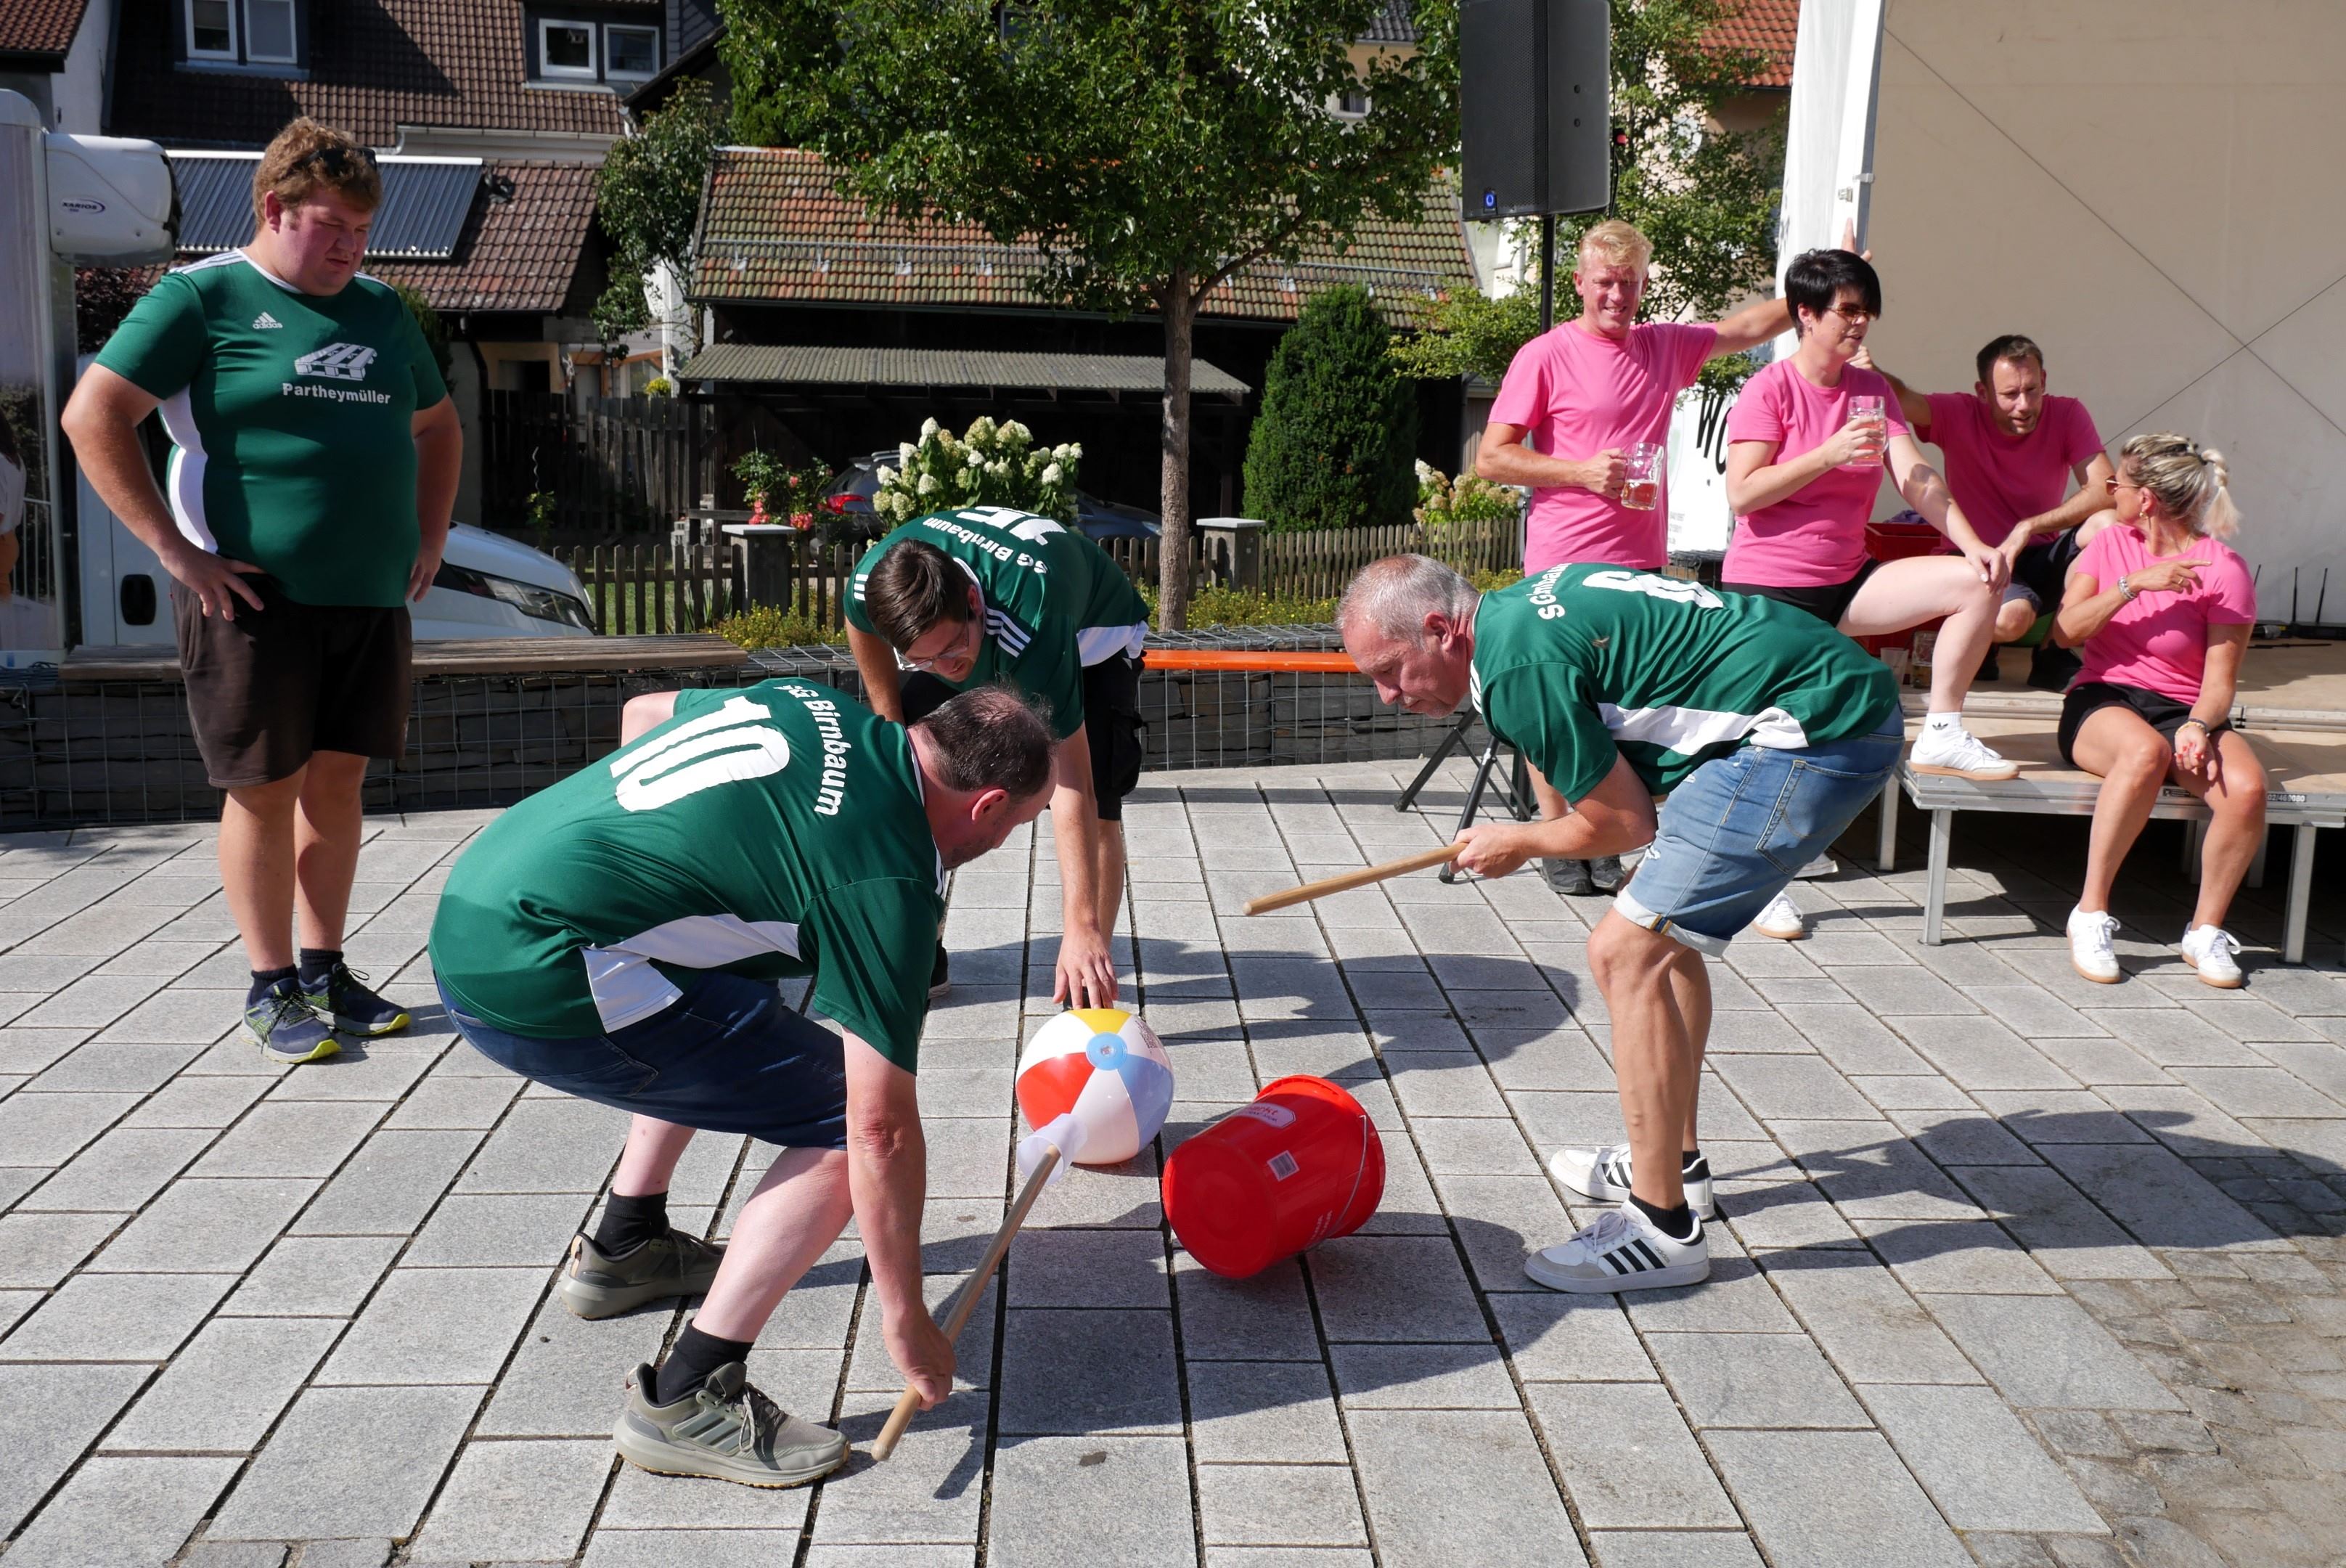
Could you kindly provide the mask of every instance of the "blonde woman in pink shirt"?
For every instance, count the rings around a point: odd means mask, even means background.
[[[2122,977],[2111,942],[2119,923],[2107,911],[2114,878],[2169,779],[2202,799],[2213,816],[2204,840],[2197,908],[2179,942],[2181,956],[2208,985],[2229,989],[2243,984],[2236,941],[2223,928],[2224,918],[2265,834],[2266,777],[2253,749],[2227,723],[2257,607],[2252,575],[2241,557],[2223,543],[2239,523],[2222,454],[2177,433],[2137,434],[2123,446],[2116,477],[2108,481],[2114,519],[2088,543],[2070,570],[2053,634],[2064,646],[2083,648],[2083,667],[2065,700],[2057,738],[2065,759],[2104,780],[2096,804],[2082,897],[2066,922],[2074,966],[2086,980],[2113,984]]]

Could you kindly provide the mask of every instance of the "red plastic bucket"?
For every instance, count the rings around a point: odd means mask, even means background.
[[[1885,521],[1870,522],[1866,527],[1867,554],[1875,561],[1883,562],[1933,555],[1951,549],[1944,536],[1928,524]],[[1942,622],[1936,619],[1892,634],[1856,638],[1868,652],[1877,655],[1885,648],[1911,648],[1915,632],[1937,627]]]
[[[1177,1237],[1204,1268],[1226,1278],[1246,1278],[1327,1238],[1352,1234],[1373,1214],[1382,1197],[1385,1163],[1376,1129],[1357,1101],[1339,1085],[1320,1077],[1292,1074],[1268,1084],[1253,1102],[1227,1115],[1184,1142],[1168,1159],[1162,1178],[1162,1205]]]

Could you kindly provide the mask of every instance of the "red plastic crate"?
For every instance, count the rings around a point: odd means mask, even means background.
[[[1945,537],[1928,524],[1891,521],[1869,522],[1866,529],[1867,555],[1880,563],[1940,554],[1946,546]],[[1936,628],[1942,622],[1934,620],[1923,626],[1881,636],[1860,637],[1856,639],[1868,652],[1877,656],[1885,647],[1911,648],[1916,631]]]

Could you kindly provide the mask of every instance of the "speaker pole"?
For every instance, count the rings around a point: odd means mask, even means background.
[[[1552,214],[1543,214],[1540,220],[1540,330],[1545,332],[1554,325],[1555,293],[1553,275],[1555,261],[1556,219]]]

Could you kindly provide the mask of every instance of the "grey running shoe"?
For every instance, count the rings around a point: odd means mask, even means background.
[[[291,1064],[321,1060],[338,1054],[340,1048],[329,1025],[300,993],[296,980],[284,980],[245,1010],[242,1023],[247,1040],[259,1046],[268,1061]]]
[[[704,1294],[710,1287],[723,1259],[724,1248],[672,1229],[668,1235],[647,1241],[616,1257],[604,1252],[585,1234],[576,1236],[556,1291],[568,1310],[586,1320],[607,1318],[660,1298]]]
[[[1620,858],[1617,856],[1603,856],[1587,862],[1591,881],[1597,891],[1609,893],[1617,891],[1627,879]]]
[[[352,972],[342,962],[337,960],[321,989],[303,996],[312,1009],[330,1019],[334,1029],[341,1033],[362,1037],[383,1036],[409,1027],[411,1017],[405,1009],[369,990],[364,976]]]
[[[657,1377],[650,1364],[639,1365],[631,1381],[627,1405],[613,1436],[619,1454],[637,1466],[659,1474],[710,1478],[765,1488],[790,1487],[813,1481],[843,1464],[851,1449],[842,1433],[786,1413],[746,1380],[745,1364],[732,1361],[716,1369],[692,1394],[664,1407],[648,1402]]]
[[[1548,889],[1561,896],[1588,896],[1596,891],[1588,861],[1547,858],[1541,861],[1542,873]]]

